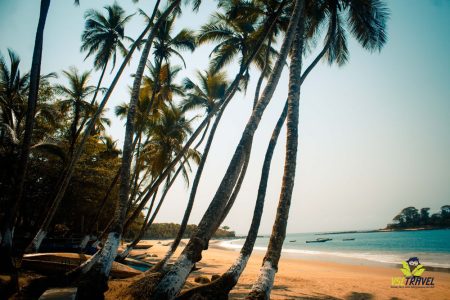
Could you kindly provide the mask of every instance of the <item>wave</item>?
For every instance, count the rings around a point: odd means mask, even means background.
[[[423,253],[420,254],[397,253],[356,252],[350,251],[346,252],[309,250],[301,249],[283,248],[282,253],[296,255],[307,258],[320,257],[339,258],[351,260],[363,260],[387,264],[399,264],[409,256],[417,256],[425,258],[421,262],[426,266],[442,268],[450,268],[450,263],[446,263],[450,260],[450,254],[444,255],[446,257],[442,257],[442,253],[438,254]],[[222,241],[219,246],[230,249],[241,249],[244,239],[233,239],[235,240]],[[253,250],[262,251],[266,251],[268,247],[255,246]]]

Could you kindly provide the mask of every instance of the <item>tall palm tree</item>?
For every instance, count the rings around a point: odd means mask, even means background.
[[[4,129],[8,127],[10,131],[13,131],[17,137],[20,135],[21,129],[20,125],[26,113],[26,106],[27,91],[29,87],[29,83],[30,75],[27,73],[22,75],[19,68],[20,64],[20,58],[12,49],[8,49],[9,63],[9,67],[4,58],[0,52],[0,121]]]
[[[99,118],[122,74],[136,48],[138,47],[145,36],[152,26],[152,22],[153,18],[156,14],[160,1],[157,1],[155,5],[154,12],[151,20],[133,44],[118,70],[115,76],[98,107],[97,111],[94,113],[88,126],[85,127],[83,135],[79,143],[65,169],[54,199],[53,201],[57,206],[62,200],[71,178],[75,169],[75,165],[81,156],[88,138],[89,138],[98,118]],[[92,267],[94,260],[92,259],[81,267],[76,269],[72,274],[77,274],[87,272]],[[46,235],[39,232],[40,236],[36,235],[32,243],[28,248],[33,249],[34,248],[33,244],[38,245],[37,240],[42,239],[41,235]]]
[[[225,73],[221,72],[214,73],[211,71],[197,72],[197,77],[199,84],[197,84],[188,78],[185,79],[184,86],[187,91],[186,97],[182,103],[182,108],[186,111],[198,108],[204,109],[206,114],[212,111],[215,107],[219,105],[219,101],[223,98],[228,85]],[[178,232],[175,239],[164,257],[152,270],[155,271],[163,267],[176,250],[185,232],[194,203],[199,183],[208,154],[213,141],[214,135],[220,121],[223,111],[220,111],[214,122],[208,137],[192,186],[187,206]]]
[[[120,174],[121,181],[119,187],[119,202],[116,208],[114,220],[104,246],[98,255],[98,259],[92,263],[92,266],[85,276],[88,280],[83,280],[80,284],[81,295],[99,297],[103,297],[103,293],[107,285],[108,276],[112,265],[113,260],[116,256],[118,247],[124,224],[128,204],[130,187],[129,183],[132,158],[133,146],[134,124],[136,107],[140,94],[141,85],[145,68],[154,38],[161,25],[172,12],[180,5],[181,0],[175,0],[165,9],[152,28],[145,43],[137,69],[134,77],[125,129],[125,133],[122,160],[122,164]],[[155,11],[151,18],[152,20],[157,11]],[[155,5],[160,5],[158,1]]]
[[[90,71],[87,71],[80,73],[76,67],[70,67],[69,70],[62,72],[68,81],[68,86],[66,86],[59,84],[55,86],[57,93],[64,97],[60,102],[62,110],[65,111],[71,110],[71,118],[72,116],[69,135],[69,154],[72,155],[73,153],[77,138],[77,133],[80,129],[79,128],[84,124],[80,124],[83,116],[87,117],[92,108],[87,98],[96,91],[95,86],[89,85]]]
[[[85,16],[85,28],[82,34],[82,44],[80,50],[88,52],[85,59],[90,56],[94,56],[94,68],[97,70],[101,69],[101,73],[97,85],[96,89],[91,101],[92,106],[95,102],[109,61],[112,60],[112,66],[111,71],[114,69],[117,57],[118,50],[122,56],[126,56],[128,51],[123,43],[124,39],[133,42],[133,40],[125,35],[125,24],[131,19],[132,15],[125,16],[125,12],[116,2],[112,5],[108,5],[103,8],[108,12],[106,16],[100,12],[93,9],[86,11]],[[82,125],[80,129],[77,133],[77,137],[81,133]],[[84,118],[83,125],[87,121]]]
[[[147,162],[147,166],[150,170],[149,175],[155,178],[162,173],[165,168],[182,149],[184,142],[193,131],[190,124],[192,120],[187,120],[182,109],[169,105],[161,110],[160,116],[151,129],[151,136],[148,142],[144,145],[141,158]],[[174,175],[167,178],[167,183],[159,203],[155,210],[154,214],[146,226],[147,228],[152,223],[162,204],[167,193],[177,176],[182,170],[186,180],[188,179],[188,172],[186,166],[190,169],[188,158],[197,162],[200,160],[198,153],[194,148],[187,152],[185,160],[181,163]],[[142,237],[143,231],[127,248],[126,252],[122,253],[121,257],[124,258]],[[147,194],[144,199],[149,198],[151,194]],[[153,207],[153,199],[150,206]]]
[[[89,103],[86,99],[88,96],[95,92],[95,87],[88,85],[89,83],[90,72],[86,71],[80,74],[78,70],[75,67],[71,67],[68,71],[63,71],[63,73],[68,80],[68,86],[60,85],[61,84],[55,86],[56,92],[65,97],[60,103],[63,111],[71,110],[71,117],[69,133],[69,157],[72,157],[76,142],[76,134],[80,125],[81,118],[91,109]],[[60,201],[53,201],[47,211],[46,215],[30,245],[27,249],[28,252],[37,252],[48,231],[48,229],[59,207]]]
[[[29,74],[21,75],[19,68],[20,62],[19,56],[12,50],[8,49],[10,65],[9,67],[0,53],[0,144],[7,152],[12,153],[15,151],[19,143],[20,125],[20,121],[25,114],[26,109],[26,91],[29,86]],[[19,202],[21,198],[14,198],[15,191],[9,191],[10,197],[9,209],[5,210],[6,214],[1,225],[0,256],[0,268],[6,271],[11,271],[15,269],[11,257],[12,253],[13,233],[14,222],[17,213]],[[22,170],[18,172],[24,172],[25,168],[22,161]],[[15,169],[11,169],[9,174],[14,174]],[[18,177],[19,183],[22,179],[19,175]],[[8,166],[3,166],[6,170]]]
[[[299,75],[301,71],[301,60],[303,53],[303,43],[305,34],[303,21],[301,22],[297,35],[297,41],[294,45],[290,69],[289,92],[288,98],[286,155],[283,180],[277,212],[271,236],[260,274],[247,299],[269,299],[280,257],[282,246],[285,238],[287,223],[295,178],[296,159],[298,140],[298,121],[300,94],[300,86],[302,79]],[[352,34],[365,49],[372,50],[380,50],[386,42],[386,36],[385,31],[388,12],[383,1],[379,0],[368,1],[326,1],[325,9],[329,9],[330,20],[326,38],[330,43],[327,54],[328,61],[340,64],[346,63],[348,56],[345,26],[343,22],[343,15],[348,14],[348,26]]]
[[[291,20],[281,47],[280,54],[277,59],[270,77],[262,95],[247,124],[224,177],[216,193],[202,219],[198,225],[196,232],[192,235],[187,245],[171,269],[164,275],[154,291],[153,297],[160,299],[171,299],[180,291],[189,271],[196,262],[200,260],[202,251],[206,249],[210,238],[220,224],[220,218],[217,218],[223,211],[234,187],[245,159],[245,149],[252,140],[265,109],[270,101],[277,85],[289,51],[293,40],[294,35],[303,7],[303,1],[297,1],[293,11]]]

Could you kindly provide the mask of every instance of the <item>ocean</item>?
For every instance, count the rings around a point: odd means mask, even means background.
[[[397,265],[411,257],[418,257],[421,263],[425,266],[441,268],[450,268],[450,229],[441,229],[437,230],[407,231],[385,232],[364,232],[335,234],[311,233],[288,234],[283,245],[283,256],[339,262],[363,264],[384,264]],[[239,250],[246,239],[236,239],[221,242],[220,246]],[[254,250],[258,251],[265,251],[269,241],[269,237],[261,237],[257,239]],[[332,240],[321,243],[306,243],[307,240],[315,240],[318,238],[331,238]],[[355,240],[344,241],[344,239],[353,239]]]

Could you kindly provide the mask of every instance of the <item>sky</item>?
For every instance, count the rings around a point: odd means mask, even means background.
[[[298,162],[287,233],[374,229],[384,227],[403,207],[430,207],[433,213],[450,201],[450,0],[397,0],[387,2],[391,13],[388,25],[388,42],[381,52],[370,53],[363,50],[351,37],[349,43],[350,59],[348,65],[337,67],[322,63],[313,70],[303,85],[301,95]],[[90,8],[100,9],[113,1],[81,1],[79,8],[66,1],[51,1],[44,37],[42,73],[59,72],[73,65],[83,71],[92,69],[92,60],[80,52],[80,37],[84,26],[83,13]],[[252,69],[252,79],[246,94],[237,94],[226,110],[216,134],[198,191],[190,223],[198,223],[219,185],[251,112],[252,101],[258,73]],[[251,221],[264,155],[270,136],[287,96],[288,73],[285,67],[277,89],[256,133],[249,168],[240,193],[233,208],[223,224],[240,234],[246,234]],[[39,1],[19,0],[0,0],[0,51],[5,56],[7,48],[12,48],[21,56],[21,72],[29,71],[39,13]],[[274,155],[260,234],[269,234],[275,217],[284,165],[285,129],[283,129]],[[140,55],[135,55],[109,102],[107,115],[113,120],[108,132],[122,144],[125,123],[114,116],[114,106],[129,101],[129,87],[132,83],[131,75],[136,68]],[[189,188],[181,177],[173,186],[155,222],[181,222],[189,194]],[[196,31],[217,9],[214,1],[204,1],[199,12],[194,14],[188,7],[176,24],[175,33],[186,27]],[[200,46],[194,53],[183,53],[188,67],[177,76],[179,81],[207,68],[209,54],[213,45]],[[136,5],[129,0],[119,0],[119,4],[131,15],[140,7],[150,15],[154,1],[142,0]],[[136,38],[144,27],[144,20],[137,13],[126,27],[126,35]],[[235,63],[225,68],[231,80],[238,70]],[[99,72],[93,71],[91,84],[97,83]],[[317,48],[305,60],[306,66],[317,53]],[[114,72],[104,77],[107,83],[111,81]],[[181,65],[175,58],[173,63]]]

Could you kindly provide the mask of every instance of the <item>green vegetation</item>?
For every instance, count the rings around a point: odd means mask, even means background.
[[[180,224],[170,223],[154,223],[146,233],[145,232],[144,239],[166,239],[175,238],[180,228]],[[231,238],[235,237],[235,231],[229,231],[229,228],[225,229],[226,228],[219,228],[212,237],[217,238]],[[184,233],[183,238],[189,238],[192,234],[197,228],[197,225],[191,224],[186,226],[187,227]]]
[[[414,207],[409,207],[405,208],[397,215],[393,219],[394,223],[388,224],[387,229],[402,229],[425,228],[431,229],[436,228],[450,228],[450,205],[445,205],[441,207],[439,212],[430,215],[430,208],[422,208],[419,210]]]
[[[1,242],[0,247],[0,269],[16,279],[13,291],[18,291],[17,262],[27,252],[38,252],[45,238],[53,236],[63,237],[84,236],[76,251],[83,251],[89,241],[101,241],[104,246],[80,268],[61,277],[42,279],[38,286],[76,285],[79,299],[103,299],[113,261],[124,259],[142,238],[174,238],[172,245],[163,259],[135,283],[140,294],[131,296],[137,299],[173,299],[181,290],[193,266],[199,261],[211,238],[234,237],[228,226],[219,227],[235,204],[250,161],[256,132],[279,85],[289,90],[286,104],[274,130],[266,154],[250,229],[238,261],[211,286],[193,292],[193,298],[226,299],[242,273],[254,247],[262,215],[273,153],[283,124],[287,124],[285,161],[280,163],[285,165],[277,211],[264,266],[247,299],[267,299],[270,295],[285,235],[295,179],[297,156],[300,90],[310,72],[324,59],[330,64],[344,65],[350,57],[347,41],[351,35],[367,51],[380,51],[386,41],[386,24],[389,13],[382,0],[254,0],[217,0],[217,11],[195,31],[187,28],[177,29],[176,24],[187,8],[197,12],[202,0],[153,1],[153,7],[138,10],[139,14],[129,14],[117,3],[105,6],[101,11],[89,9],[84,13],[84,30],[80,32],[82,56],[93,60],[90,70],[79,70],[75,67],[61,66],[62,74],[40,74],[42,56],[47,55],[43,36],[48,13],[66,13],[53,11],[49,0],[42,0],[31,69],[21,67],[18,54],[8,49],[9,61],[0,54],[0,207]],[[236,96],[246,92],[255,71],[258,75],[252,109],[231,160],[206,211],[197,225],[187,225],[191,214],[208,155],[218,127],[227,106]],[[153,223],[179,173],[189,183],[191,170],[196,171],[190,192],[178,196],[189,198],[180,225]],[[208,69],[197,71],[183,55],[205,44],[213,44]],[[113,110],[125,124],[124,143],[120,149],[106,132],[111,121],[104,116],[107,109]],[[118,84],[130,88],[129,99],[114,99],[124,103],[117,106],[107,105]],[[126,35],[129,19],[143,17],[144,23],[138,36],[131,38]],[[183,237],[191,238],[171,268],[167,263]],[[414,225],[419,214],[408,209],[398,220],[401,225]],[[309,66],[303,69],[304,57],[309,56],[322,37],[323,44]],[[122,78],[123,71],[134,64],[132,58],[138,62],[131,78]],[[122,237],[133,240],[121,254],[117,251]],[[185,74],[196,74],[196,78],[179,78],[179,72],[183,68],[194,68]],[[289,66],[289,83],[279,82],[285,66]],[[108,84],[103,77],[107,68],[116,73]],[[440,214],[438,219],[448,221],[448,206]],[[99,72],[99,82],[91,82],[90,75]],[[239,68],[231,75],[228,66],[233,63]],[[424,221],[428,212],[422,212]]]

